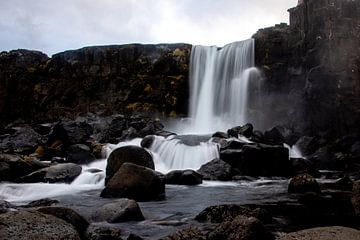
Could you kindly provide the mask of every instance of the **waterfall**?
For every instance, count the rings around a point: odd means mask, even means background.
[[[193,133],[209,133],[218,130],[223,130],[238,125],[245,124],[248,120],[247,112],[248,106],[248,95],[249,81],[254,75],[259,76],[258,70],[254,66],[254,39],[250,39],[244,41],[231,43],[221,48],[214,46],[194,46],[191,53],[190,64],[190,110],[191,126],[185,130]]]

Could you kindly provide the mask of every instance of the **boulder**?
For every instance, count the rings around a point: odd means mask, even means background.
[[[76,164],[70,163],[67,163],[63,164],[58,164],[45,168],[41,169],[30,174],[22,177],[17,180],[17,182],[28,183],[46,182],[53,183],[62,182],[66,183],[70,183],[77,177],[81,174],[82,168],[82,167]]]
[[[49,166],[49,164],[36,160],[38,159],[30,158],[25,158],[18,155],[4,154],[0,154],[0,181],[13,181],[20,177],[24,176],[30,173]]]
[[[259,220],[253,217],[248,217],[240,215],[230,221],[226,221],[217,226],[213,231],[209,232],[206,239],[211,240],[216,240],[220,239],[225,240],[273,240],[274,236],[269,232]]]
[[[164,198],[165,194],[165,180],[163,175],[149,168],[130,163],[124,163],[106,185],[105,189],[101,192],[101,197],[112,198],[128,198],[133,199],[137,201],[149,201]]]
[[[166,177],[166,184],[183,185],[197,185],[202,183],[202,175],[192,170],[175,170],[166,174],[165,179]]]
[[[304,136],[300,138],[299,138],[295,145],[304,156],[309,156],[315,152],[320,146],[319,141],[314,137]]]
[[[196,171],[202,175],[204,180],[210,180],[227,181],[231,181],[234,174],[234,172],[231,166],[231,165],[220,159],[215,159],[201,166],[199,170]]]
[[[98,209],[93,213],[92,218],[95,222],[99,222],[106,221],[110,223],[117,223],[131,221],[141,221],[145,219],[138,204],[136,201],[127,199],[120,199],[115,202],[109,203],[104,205]]]
[[[101,138],[99,139],[101,143],[109,143],[116,144],[121,141],[120,140],[123,134],[123,132],[127,127],[127,123],[126,119],[123,115],[119,115],[115,117],[108,126],[103,132]]]
[[[48,198],[46,198],[37,200],[31,202],[26,205],[22,206],[24,208],[33,208],[38,207],[51,206],[55,204],[58,204],[59,202],[60,201]]]
[[[142,146],[140,147],[147,148],[149,149],[152,145],[155,139],[155,136],[153,135],[149,135],[145,137],[142,140],[140,145]]]
[[[84,239],[89,240],[122,240],[122,231],[114,226],[106,226],[90,225],[87,230]]]
[[[360,181],[356,181],[355,183],[354,181],[353,187],[351,201],[355,211],[355,214],[358,216],[360,216]]]
[[[8,212],[9,210],[15,208],[15,206],[14,206],[10,203],[4,200],[0,200],[0,214]]]
[[[285,141],[285,139],[281,131],[281,128],[277,126],[274,127],[270,129],[265,131],[263,137],[264,141],[268,144],[275,144],[282,145]]]
[[[206,236],[199,228],[195,227],[188,227],[183,229],[182,229],[173,234],[170,235],[164,238],[161,238],[161,240],[201,240],[205,240],[207,239]]]
[[[228,135],[234,137],[238,138],[239,135],[241,135],[248,138],[252,136],[253,132],[253,125],[249,123],[248,123],[243,126],[240,126],[234,127],[228,130]]]
[[[75,145],[71,145],[67,150],[66,161],[71,163],[82,164],[87,164],[95,160],[96,159],[94,155],[92,153],[90,149],[87,145],[83,144],[73,144]]]
[[[333,152],[332,154],[328,147],[325,146],[318,149],[310,156],[308,158],[309,161],[315,164],[315,165],[318,169],[322,169],[335,170],[337,167],[336,161]]]
[[[289,173],[289,150],[281,146],[260,144],[246,144],[240,149],[228,149],[220,151],[220,158],[229,164],[238,171],[240,175],[257,176],[287,176]]]
[[[252,209],[240,205],[232,204],[225,204],[212,206],[206,208],[198,214],[195,218],[195,220],[202,222],[221,223],[227,221],[231,221],[238,216],[241,215],[249,217],[254,217],[265,223],[271,222],[272,218],[270,214],[265,210],[260,208]]]
[[[360,231],[356,229],[345,227],[336,226],[332,226],[330,227],[320,227],[302,230],[297,232],[296,232],[289,233],[282,236],[277,240],[300,240],[304,239],[309,240],[330,240],[328,239],[335,240],[360,240]]]
[[[107,184],[112,177],[119,169],[124,163],[132,163],[137,165],[146,167],[151,169],[155,169],[154,163],[151,155],[144,149],[140,147],[134,146],[125,146],[116,149],[111,153],[107,161],[106,174],[105,184]]]
[[[20,210],[18,211],[10,211],[6,213],[0,215],[0,239],[4,239],[21,240],[25,239],[48,240],[80,240],[79,235],[74,227],[70,224],[63,220],[52,215],[45,214],[35,211]]]
[[[68,223],[72,225],[77,231],[80,236],[84,236],[85,232],[89,225],[88,221],[75,211],[69,208],[61,207],[43,207],[36,210],[38,211],[45,214],[52,215],[63,220]]]
[[[291,193],[302,193],[311,192],[320,193],[320,187],[318,183],[314,177],[306,173],[295,176],[291,179],[288,188],[288,192]]]

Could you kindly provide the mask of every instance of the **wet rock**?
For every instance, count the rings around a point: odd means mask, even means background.
[[[285,141],[285,139],[283,135],[282,134],[281,129],[277,126],[274,127],[264,132],[263,138],[266,143],[271,144],[276,144],[280,145],[284,143]]]
[[[149,149],[152,145],[155,139],[155,136],[151,135],[144,137],[142,140],[140,145],[142,146],[140,147],[147,148]]]
[[[61,219],[70,224],[75,228],[80,236],[84,236],[85,232],[89,225],[88,221],[75,211],[69,208],[61,207],[43,207],[36,210],[38,211],[45,214],[52,215],[60,219]]]
[[[196,171],[202,175],[204,180],[211,180],[228,181],[232,180],[232,175],[233,177],[234,172],[231,166],[231,165],[220,159],[215,159],[201,166],[199,170]]]
[[[125,146],[114,150],[110,155],[107,161],[106,174],[105,184],[107,184],[112,177],[118,170],[122,165],[122,164],[127,162],[146,167],[151,169],[155,169],[154,163],[151,155],[144,149],[140,147],[134,146]]]
[[[13,181],[17,179],[30,173],[49,166],[49,164],[42,162],[32,158],[24,158],[20,156],[16,155],[6,154],[0,154],[0,181]]]
[[[358,216],[360,216],[360,181],[356,181],[353,186],[351,201],[355,211],[355,214]]]
[[[245,145],[248,143],[242,141],[230,140],[231,141],[226,141],[226,143],[221,146],[221,150],[230,149],[240,149]]]
[[[188,239],[195,240],[203,240],[207,239],[205,234],[198,228],[194,227],[190,227],[180,230],[173,234],[161,239],[162,240],[190,240]]]
[[[234,127],[228,130],[228,132],[229,136],[236,137],[236,138],[240,135],[241,135],[248,138],[252,136],[253,132],[253,125],[249,123],[248,123],[243,126],[240,126]]]
[[[254,209],[247,208],[240,205],[232,204],[226,204],[222,205],[217,205],[208,207],[198,214],[194,219],[201,222],[221,223],[227,221],[231,221],[238,216],[241,215],[249,217],[254,217],[265,223],[271,222],[272,217],[266,210],[258,208]]]
[[[110,223],[117,223],[131,221],[140,221],[144,220],[144,217],[138,204],[136,201],[127,199],[120,199],[115,202],[110,203],[104,205],[95,211],[92,216],[92,219],[96,222],[106,221]]]
[[[109,125],[103,132],[100,141],[102,143],[108,143],[117,144],[120,140],[123,134],[123,132],[126,128],[127,130],[127,123],[126,119],[123,115],[119,115],[114,118]]]
[[[185,185],[197,185],[202,183],[202,175],[192,170],[175,170],[166,174],[165,179],[166,177],[166,184]]]
[[[226,139],[230,136],[226,133],[224,132],[217,132],[213,134],[212,137],[213,138],[221,138]]]
[[[261,144],[246,144],[240,149],[227,149],[220,152],[220,158],[231,165],[234,168],[239,171],[239,175],[258,176],[287,176],[289,173],[289,154],[288,149],[281,146],[276,146]]]
[[[320,193],[320,187],[318,183],[314,177],[306,173],[295,176],[291,179],[288,188],[288,192],[291,193],[302,193],[311,192]]]
[[[10,209],[15,208],[12,204],[4,200],[0,200],[0,214],[8,212]]]
[[[217,226],[216,228],[207,235],[207,239],[212,240],[216,240],[220,239],[227,240],[259,240],[257,239],[266,240],[273,240],[274,236],[269,232],[259,220],[253,217],[248,217],[240,215],[235,218],[231,221],[226,221]]]
[[[295,143],[295,145],[300,151],[304,156],[309,156],[312,154],[320,147],[319,142],[315,137],[303,136]]]
[[[82,168],[82,167],[76,164],[71,163],[67,163],[65,164],[58,164],[45,168],[39,170],[18,179],[17,182],[28,183],[46,182],[53,183],[61,182],[70,183],[77,177],[81,174]]]
[[[330,227],[322,227],[307,229],[296,232],[286,234],[278,239],[281,240],[299,240],[303,239],[310,240],[330,240],[328,239],[337,240],[360,240],[360,231],[355,229],[351,228],[336,226],[332,226]]]
[[[70,224],[61,219],[51,215],[45,214],[35,211],[19,210],[21,211],[11,211],[0,215],[0,238],[3,239],[21,240],[26,239],[49,240],[49,239],[76,240],[81,240],[75,228]]]
[[[13,132],[6,137],[0,140],[0,152],[7,153],[13,153],[30,154],[34,152],[38,146],[39,145],[41,145],[44,141],[44,137],[33,130],[32,128],[28,127],[21,127],[17,128],[12,128]]]
[[[104,226],[90,225],[86,232],[85,239],[88,240],[122,240],[122,232],[121,230],[114,227],[106,226]]]
[[[176,136],[177,134],[172,132],[163,130],[158,130],[160,131],[156,131],[155,135],[160,136],[166,138],[170,136]]]
[[[145,240],[143,238],[135,234],[131,233],[130,233],[127,239],[128,240]]]
[[[291,176],[295,176],[300,174],[303,173],[307,173],[315,177],[320,177],[320,175],[321,175],[319,171],[316,167],[314,163],[303,158],[291,158],[290,161],[291,172]]]
[[[87,164],[95,160],[96,159],[94,155],[92,153],[90,149],[87,145],[81,144],[74,144],[76,145],[71,145],[67,150],[67,154],[66,158],[67,162],[81,164]]]
[[[55,204],[59,203],[59,201],[54,199],[46,198],[38,200],[36,200],[31,202],[26,205],[25,205],[21,207],[27,208],[31,208],[47,206],[51,206]]]
[[[164,198],[165,194],[165,180],[163,175],[154,171],[152,169],[126,162],[120,168],[110,180],[106,185],[105,189],[101,192],[101,197],[112,198],[126,198],[133,199],[137,201],[149,201]]]

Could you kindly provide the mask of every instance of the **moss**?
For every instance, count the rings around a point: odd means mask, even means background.
[[[146,93],[149,93],[153,91],[153,90],[150,84],[146,84],[146,85],[143,91]]]
[[[127,105],[126,109],[128,110],[135,111],[140,110],[142,108],[142,104],[139,102],[134,102],[136,103],[131,103]]]
[[[166,102],[170,105],[173,106],[175,106],[177,102],[177,98],[176,97],[171,95],[168,93],[165,97]]]
[[[182,50],[178,48],[177,48],[172,52],[172,56],[177,57],[185,57],[186,55],[184,51],[185,50]]]
[[[40,145],[40,147],[39,145],[35,151],[35,153],[39,155],[39,156],[43,156],[45,150],[43,146]]]
[[[169,115],[171,118],[176,118],[177,117],[177,113],[175,111],[171,111]]]
[[[34,86],[34,93],[36,94],[40,94],[42,90],[41,84],[39,83],[35,85]]]
[[[34,67],[28,67],[27,70],[28,73],[32,73],[36,72],[36,68]]]

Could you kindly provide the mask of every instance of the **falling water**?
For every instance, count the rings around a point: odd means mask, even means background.
[[[190,117],[192,120],[191,127],[186,130],[193,133],[209,133],[218,130],[225,130],[230,127],[247,123],[248,94],[249,80],[253,75],[259,75],[257,70],[254,66],[254,40],[250,39],[245,41],[231,43],[221,48],[214,46],[209,47],[203,46],[194,46],[192,50],[190,62]]]

